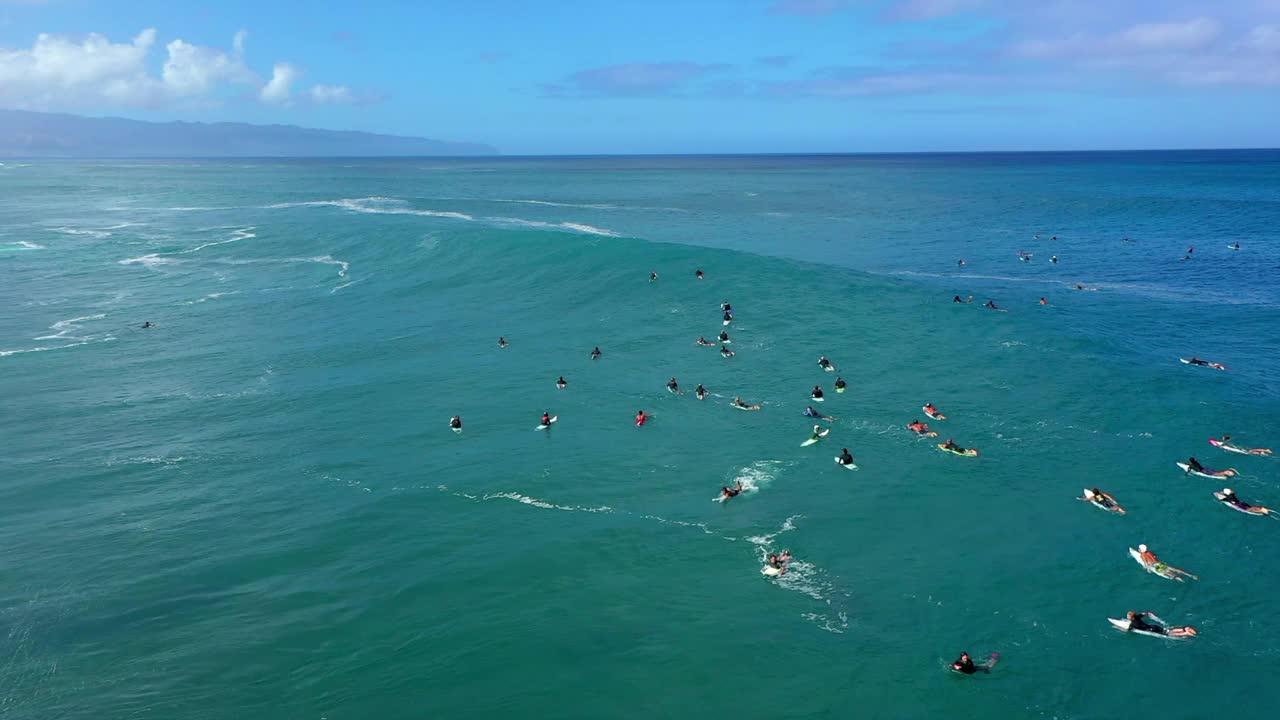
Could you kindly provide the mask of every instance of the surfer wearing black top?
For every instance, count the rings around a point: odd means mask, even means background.
[[[960,656],[951,666],[951,670],[965,674],[974,674],[979,670],[967,652],[962,652]]]

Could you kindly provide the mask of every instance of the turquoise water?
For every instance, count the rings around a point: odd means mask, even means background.
[[[1280,630],[1274,623],[1280,524],[1223,509],[1210,496],[1222,483],[1182,475],[1172,463],[1190,456],[1242,472],[1230,485],[1253,503],[1280,506],[1277,460],[1223,454],[1205,441],[1226,432],[1245,445],[1279,446],[1280,152],[1053,155],[38,163],[0,165],[0,390],[5,398],[0,475],[0,715],[13,718],[830,717],[1160,718],[1269,717],[1265,681],[1280,665]],[[1132,608],[1200,628],[1200,638],[1182,644],[1116,633],[1105,621]],[[933,426],[982,456],[954,458],[902,429],[929,400],[951,417]],[[1183,586],[1143,572],[1125,553],[1140,542],[1203,579]],[[825,385],[834,434],[808,449],[807,391]],[[1003,654],[994,674],[963,679],[945,670],[959,652]],[[735,307],[731,360],[692,342],[720,331],[719,302]],[[1130,514],[1114,517],[1073,499],[1088,485],[1114,493]],[[778,581],[760,575],[763,554],[789,547],[797,559]],[[837,396],[815,362],[826,353],[851,387]],[[669,376],[716,394],[704,402],[664,391]],[[1178,363],[1191,354],[1228,364],[1227,373]],[[711,500],[737,478],[750,490],[723,505]],[[850,473],[831,462],[845,446],[862,468]],[[733,395],[765,404],[758,414],[731,410]],[[532,431],[544,409],[561,418],[549,432]],[[461,436],[445,428],[454,413],[466,422]],[[982,310],[989,297],[1010,312]]]

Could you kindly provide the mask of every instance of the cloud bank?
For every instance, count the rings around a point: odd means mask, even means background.
[[[127,42],[115,42],[96,32],[79,38],[55,34],[39,34],[30,48],[0,48],[0,107],[34,110],[81,110],[108,107],[127,107],[148,109],[202,107],[234,97],[255,97],[264,104],[287,106],[294,103],[293,85],[302,74],[290,63],[275,63],[270,79],[265,81],[246,64],[247,33],[242,29],[233,36],[229,50],[200,46],[177,38],[164,45],[164,61],[156,75],[147,63],[157,41],[157,30],[148,27]],[[348,87],[318,84],[302,97],[321,103],[349,102],[353,94]]]

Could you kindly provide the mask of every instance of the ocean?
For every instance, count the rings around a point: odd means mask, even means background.
[[[1186,718],[1274,716],[1266,682],[1280,666],[1280,523],[1223,508],[1211,495],[1228,483],[1247,502],[1280,507],[1277,460],[1224,453],[1206,441],[1226,433],[1243,446],[1280,446],[1280,150],[1122,153],[350,160],[7,161],[0,171],[0,392],[5,397],[0,456],[0,714],[3,718],[844,718]],[[1136,609],[1200,629],[1187,643],[1119,633],[1106,622]],[[1126,552],[1140,543],[1201,579],[1179,584],[1145,572]],[[810,448],[809,389],[822,385],[833,434]],[[960,651],[1001,657],[990,675],[958,676],[947,669]],[[905,430],[928,401],[948,415],[930,441]],[[1185,475],[1174,464],[1189,457],[1240,473],[1227,482]],[[1076,499],[1087,486],[1113,493],[1129,514],[1110,515]],[[782,577],[761,575],[765,556],[788,548],[795,557]],[[727,329],[734,357],[694,344]],[[949,437],[981,455],[959,458],[934,447]],[[847,446],[860,468],[852,473],[831,461]],[[1226,364],[1226,372],[1178,362],[1193,356]],[[747,490],[721,504],[719,490],[740,480]],[[764,408],[748,414],[728,405],[737,395]],[[543,411],[559,417],[548,431],[535,431]]]

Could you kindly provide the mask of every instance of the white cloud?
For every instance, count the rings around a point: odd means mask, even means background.
[[[1280,26],[1274,25],[1261,25],[1253,28],[1247,36],[1246,42],[1250,47],[1259,51],[1271,53],[1280,53]]]
[[[1164,50],[1192,50],[1205,47],[1218,37],[1222,29],[1219,22],[1211,18],[1201,17],[1182,22],[1144,23],[1135,25],[1119,35],[1115,40],[1119,44],[1137,49],[1157,51]]]
[[[299,75],[298,71],[292,66],[286,63],[277,63],[273,68],[272,78],[261,88],[259,96],[262,101],[270,104],[283,105],[290,104],[292,97],[291,85]]]
[[[260,102],[282,106],[292,105],[292,85],[302,74],[292,63],[276,62],[270,79],[266,83],[246,64],[247,31],[241,30],[232,37],[230,50],[195,45],[179,38],[164,44],[164,61],[157,75],[148,61],[157,41],[157,31],[149,27],[127,42],[114,42],[97,32],[81,37],[40,33],[30,48],[0,48],[0,107],[40,110],[93,110],[126,107],[193,107],[223,100],[236,85],[252,88]],[[354,91],[342,86],[316,85],[308,94],[314,102],[341,103],[354,101]]]
[[[350,88],[343,86],[339,86],[319,84],[312,87],[310,91],[310,95],[313,102],[320,104],[348,104],[354,102],[354,98]]]

